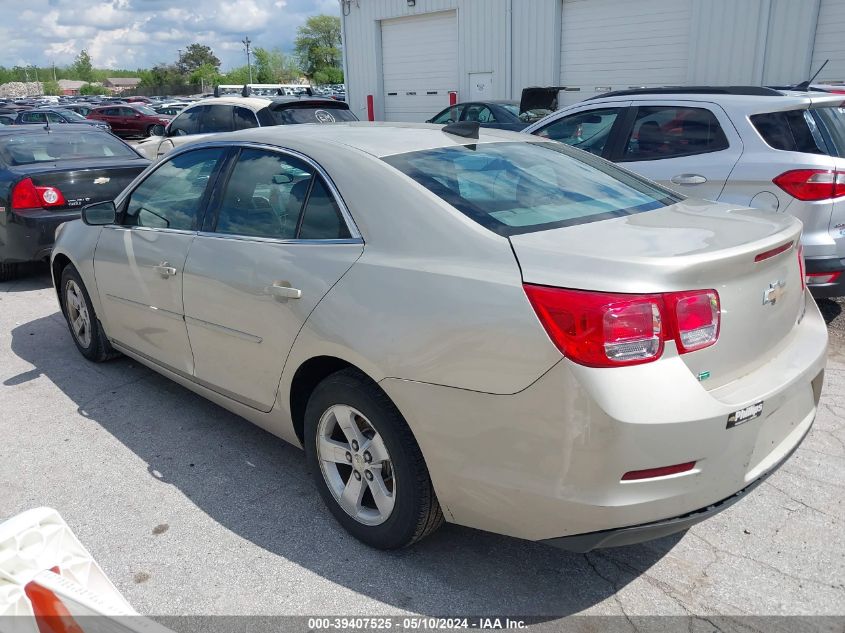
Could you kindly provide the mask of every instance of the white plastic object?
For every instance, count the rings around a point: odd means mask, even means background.
[[[0,524],[0,629],[14,633],[39,633],[36,617],[67,616],[102,616],[85,620],[80,626],[83,631],[107,630],[143,633],[173,633],[168,629],[137,614],[105,574],[87,550],[76,537],[57,511],[49,508],[37,508],[18,515]],[[42,604],[30,598],[36,594],[49,597]],[[47,603],[57,605],[58,613],[53,607],[44,608]]]

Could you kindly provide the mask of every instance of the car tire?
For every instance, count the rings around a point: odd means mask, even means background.
[[[444,520],[422,453],[408,425],[389,397],[373,382],[358,370],[348,369],[331,375],[322,381],[311,394],[305,411],[304,440],[307,461],[319,493],[335,518],[351,535],[371,547],[387,550],[406,547],[429,535],[442,525]],[[355,431],[341,429],[341,423],[354,426]],[[354,489],[347,500],[345,509],[341,498]],[[363,442],[356,446],[354,440],[356,432]],[[383,491],[378,494],[381,504],[376,501],[376,490]],[[357,495],[357,501],[349,501]],[[389,512],[382,511],[389,506]]]
[[[151,125],[146,128],[144,136],[148,138],[153,136],[153,133],[156,126],[155,125]]]
[[[0,263],[0,281],[9,281],[16,278],[19,272],[19,267],[17,263]]]
[[[98,319],[85,286],[78,272],[73,265],[69,265],[64,268],[61,276],[60,295],[62,307],[73,341],[82,355],[89,360],[95,362],[103,362],[119,356],[109,342]]]

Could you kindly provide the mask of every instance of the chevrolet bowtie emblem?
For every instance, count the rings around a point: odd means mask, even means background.
[[[764,292],[763,303],[764,306],[769,304],[774,305],[783,297],[786,291],[785,288],[786,282],[782,280],[777,280],[777,281],[770,283],[768,287]]]
[[[106,184],[111,181],[109,177],[99,177],[95,179],[94,178],[93,184],[97,185]]]

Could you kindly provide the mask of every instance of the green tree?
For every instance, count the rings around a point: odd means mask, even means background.
[[[316,15],[308,18],[305,24],[298,28],[295,43],[295,49],[302,68],[306,75],[313,78],[316,73],[327,68],[339,68],[342,62],[341,43],[341,32],[340,17],[328,15]]]
[[[254,51],[255,65],[255,77],[257,83],[291,83],[299,77],[300,71],[296,62],[292,58],[285,55],[282,51],[277,48],[270,50],[262,48],[256,48]]]
[[[76,79],[83,81],[89,82],[93,80],[93,69],[92,62],[87,50],[82,49],[75,59],[71,67]]]
[[[339,84],[344,82],[344,76],[341,68],[327,67],[314,73],[312,79],[313,83],[317,85],[334,84]]]
[[[51,80],[43,82],[43,95],[61,95],[62,93],[61,89],[59,85],[56,81]]]
[[[185,78],[176,64],[158,64],[149,70],[140,72],[141,86],[151,88],[157,88],[166,87],[168,91],[173,91],[186,85]]]
[[[184,74],[190,74],[204,66],[208,66],[218,73],[221,62],[209,46],[197,43],[193,43],[188,46],[183,54],[179,63],[180,69]]]
[[[191,84],[202,86],[205,90],[209,90],[215,85],[220,83],[220,75],[217,68],[209,64],[204,64],[192,72],[189,76],[189,80]]]
[[[81,86],[79,92],[82,95],[97,95],[102,94],[105,92],[102,86],[90,83],[86,83]]]
[[[219,84],[242,85],[249,82],[249,73],[248,68],[245,64],[244,66],[232,69],[227,73],[219,78]]]

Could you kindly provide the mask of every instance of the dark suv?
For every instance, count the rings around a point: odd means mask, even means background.
[[[163,115],[142,104],[121,104],[93,108],[86,117],[91,120],[102,121],[109,124],[114,133],[121,136],[150,136],[162,133],[165,127],[173,117],[167,115]]]

